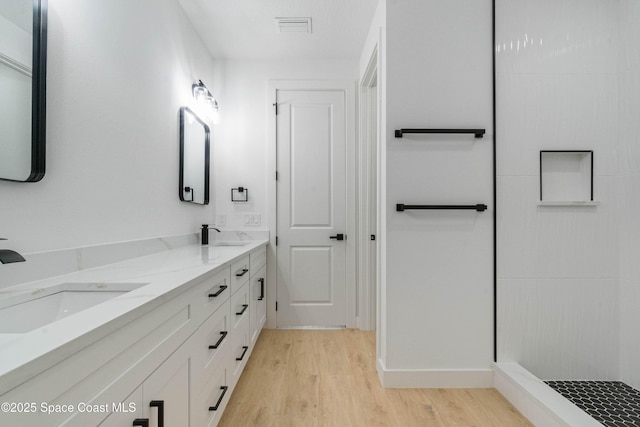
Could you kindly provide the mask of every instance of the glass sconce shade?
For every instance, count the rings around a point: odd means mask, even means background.
[[[194,99],[202,106],[203,111],[203,115],[211,119],[215,123],[217,122],[218,110],[219,109],[218,104],[212,94],[201,80],[200,80],[192,85],[192,91]]]

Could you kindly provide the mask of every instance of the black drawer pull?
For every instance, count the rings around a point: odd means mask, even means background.
[[[158,409],[158,421],[157,426],[160,427],[164,427],[164,401],[162,400],[154,400],[150,402],[150,407],[157,407]]]
[[[236,277],[241,277],[245,275],[249,270],[246,268],[244,268],[238,272],[235,273]]]
[[[228,286],[224,285],[221,285],[216,293],[212,294],[209,294],[209,298],[214,298],[218,296],[227,289]]]
[[[228,387],[226,386],[222,386],[219,388],[223,391],[222,392],[215,406],[211,406],[209,407],[209,411],[217,411],[217,410],[221,403],[228,389]]]
[[[221,344],[227,335],[229,333],[226,331],[222,331],[220,332],[221,336],[217,342],[213,345],[211,345],[210,344],[209,349],[217,349]]]
[[[149,427],[149,419],[135,419],[132,424],[132,426]]]
[[[257,280],[260,282],[260,287],[261,291],[260,292],[260,296],[256,299],[259,301],[263,300],[264,298],[264,278],[261,278]]]
[[[241,311],[236,313],[236,315],[243,315],[247,308],[248,308],[248,304],[243,304],[242,307],[243,307]]]
[[[243,351],[240,357],[235,359],[237,360],[235,361],[242,361],[248,349],[248,346],[243,346]]]

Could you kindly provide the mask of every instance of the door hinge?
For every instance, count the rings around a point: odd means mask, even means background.
[[[276,300],[275,305],[275,311],[278,311],[278,303]]]
[[[277,170],[275,173],[275,176],[276,182],[279,178],[279,174]]]
[[[273,103],[273,105],[275,108],[275,114],[278,115],[278,106],[277,102],[275,103]]]
[[[278,236],[276,236],[275,239],[275,244],[277,247],[278,243]]]

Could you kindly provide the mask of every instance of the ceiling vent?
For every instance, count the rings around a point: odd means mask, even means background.
[[[311,21],[311,17],[277,17],[275,19],[277,32],[282,33],[312,33]]]

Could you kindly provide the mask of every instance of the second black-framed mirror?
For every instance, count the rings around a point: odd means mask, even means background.
[[[205,205],[209,203],[210,179],[210,127],[187,107],[181,107],[180,112],[180,161],[179,184],[179,197],[181,201]]]

